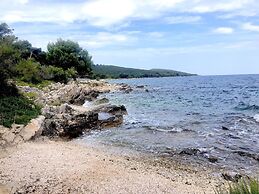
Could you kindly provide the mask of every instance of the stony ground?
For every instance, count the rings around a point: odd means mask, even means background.
[[[74,142],[56,142],[48,140],[24,143],[12,148],[0,152],[0,193],[97,193],[175,193],[179,194],[184,193],[207,193],[205,194],[214,193],[213,189],[218,184],[216,180],[210,177],[207,172],[187,169],[181,167],[161,165],[153,159],[150,159],[136,155],[133,156],[117,154],[105,151],[103,148],[79,145]]]

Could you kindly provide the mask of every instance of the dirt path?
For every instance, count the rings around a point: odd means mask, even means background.
[[[178,194],[185,193],[205,194],[214,193],[213,188],[216,182],[208,177],[205,173],[181,169],[168,168],[149,162],[144,161],[144,159],[135,159],[135,157],[121,156],[109,153],[102,149],[82,146],[71,142],[55,142],[46,140],[41,142],[33,142],[21,144],[16,148],[9,149],[7,152],[1,152],[0,157],[0,193],[7,192],[7,188],[10,193],[77,193],[166,193],[174,193]]]

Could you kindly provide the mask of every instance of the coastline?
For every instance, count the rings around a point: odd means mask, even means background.
[[[113,150],[114,148],[105,145],[101,146],[83,145],[74,141],[66,141],[71,138],[63,138],[64,132],[58,129],[56,134],[47,133],[45,136],[33,136],[27,141],[22,141],[3,150],[0,150],[0,193],[100,193],[213,193],[216,188],[226,183],[221,174],[225,172],[211,166],[205,166],[204,163],[191,164],[190,160],[179,157],[179,160],[168,156],[163,157],[132,150],[133,154],[122,154]],[[45,113],[45,122],[47,118],[63,125],[64,119],[64,115],[74,118],[75,115],[88,115],[89,112],[97,113],[98,121],[100,112],[110,110],[110,105],[107,107],[107,99],[100,103],[95,94],[120,91],[128,93],[134,89],[125,84],[111,84],[99,81],[80,81],[77,85],[73,83],[70,85],[61,85],[57,84],[46,89],[44,94],[39,96],[37,100],[55,109],[48,109]],[[98,130],[106,127],[106,124],[113,125],[121,124],[123,112],[120,107],[114,114],[120,121],[111,120],[112,116],[103,120],[95,126],[101,126]],[[83,107],[82,102],[90,98],[95,107]],[[76,121],[73,126],[79,122],[78,128],[91,121],[87,120],[82,123],[80,119]],[[66,105],[68,101],[79,95],[76,99],[78,103]],[[84,130],[86,132],[97,129],[96,128]],[[32,89],[24,87],[24,91]],[[144,90],[145,87],[135,86]],[[70,125],[65,125],[70,131]],[[69,130],[65,134],[70,135]],[[79,86],[79,90],[74,86]],[[62,94],[66,94],[64,99]],[[60,101],[57,106],[57,100]],[[118,105],[112,108],[118,108]],[[74,95],[75,90],[77,95]],[[99,104],[94,104],[98,101]]]
[[[163,159],[141,154],[135,154],[124,155],[108,152],[104,149],[100,147],[83,146],[72,141],[68,142],[62,141],[53,141],[46,139],[42,140],[37,140],[21,144],[16,147],[9,147],[0,157],[0,183],[11,193],[19,192],[22,193],[214,193],[214,189],[218,186],[222,184],[217,177],[211,175],[208,171],[191,168],[191,166],[185,168],[182,164],[175,165]]]

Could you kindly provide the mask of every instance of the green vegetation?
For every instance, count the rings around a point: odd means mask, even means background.
[[[88,52],[80,47],[78,43],[68,40],[59,39],[54,43],[49,43],[47,52],[42,51],[40,48],[36,48],[31,45],[31,43],[26,40],[20,40],[15,36],[13,35],[12,31],[7,24],[3,23],[0,26],[0,96],[10,96],[17,95],[17,90],[14,89],[14,85],[9,84],[8,79],[25,82],[29,84],[40,84],[46,80],[66,83],[69,79],[79,77],[87,77],[91,76],[92,59]]]
[[[155,77],[163,77],[182,76],[189,76],[194,74],[190,74],[182,72],[172,70],[154,69],[148,70],[129,68],[121,67],[109,65],[93,65],[92,67],[93,73],[95,78],[103,79],[107,78],[111,78],[115,79],[120,78],[136,78]]]
[[[52,82],[62,82],[66,83],[70,79],[74,79],[78,76],[85,77],[91,75],[91,71],[92,59],[88,52],[80,47],[78,43],[68,40],[59,39],[56,43],[49,43],[47,52],[42,51],[41,48],[34,48],[28,40],[20,40],[13,34],[13,30],[5,23],[0,24],[0,124],[9,127],[14,123],[19,124],[26,124],[33,118],[37,117],[40,112],[40,107],[34,104],[31,100],[35,100],[37,98],[37,94],[32,92],[28,93],[20,94],[15,85],[26,85],[39,88],[43,88]]]
[[[21,124],[27,124],[32,118],[36,118],[40,113],[41,108],[38,106],[33,104],[33,102],[26,98],[22,96],[10,97],[11,96],[7,97],[0,97],[0,125],[2,125],[6,127],[11,127],[12,123]]]
[[[243,179],[237,183],[231,184],[230,184],[228,189],[221,189],[216,191],[216,194],[259,194],[259,181],[257,180],[245,180]]]
[[[92,58],[93,57],[89,56],[88,52],[80,47],[78,43],[69,40],[65,41],[66,40],[59,39],[56,43],[52,43],[48,44],[47,48],[48,48],[47,56],[47,60],[49,64],[55,66],[60,67],[66,70],[72,68],[73,68],[77,71],[80,76],[90,76],[91,70],[91,66],[93,65]]]

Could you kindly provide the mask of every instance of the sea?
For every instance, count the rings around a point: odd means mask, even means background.
[[[128,114],[124,118],[124,122],[120,127],[107,129],[101,131],[93,132],[84,136],[82,141],[93,142],[119,147],[126,147],[130,149],[147,152],[160,155],[167,154],[172,157],[176,155],[185,157],[186,155],[194,160],[207,162],[225,168],[229,168],[235,171],[240,171],[259,175],[259,75],[233,75],[227,76],[199,76],[156,78],[130,79],[110,80],[111,83],[125,83],[136,89],[129,93],[121,92],[109,93],[101,96],[109,99],[112,104],[123,105],[127,108]]]

